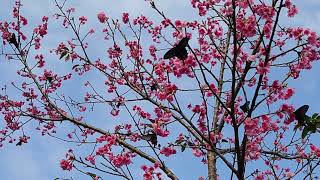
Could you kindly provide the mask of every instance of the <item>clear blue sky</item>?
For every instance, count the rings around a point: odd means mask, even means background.
[[[30,180],[52,180],[56,177],[70,177],[70,174],[62,171],[59,166],[59,159],[63,158],[65,153],[69,149],[68,145],[49,137],[41,137],[36,133],[29,143],[21,147],[17,147],[14,145],[5,145],[5,148],[0,148],[0,169],[1,179],[6,180],[19,180],[23,179]],[[131,16],[143,14],[152,16],[154,20],[159,18],[144,0],[110,0],[106,1],[96,0],[68,0],[75,7],[78,14],[87,16],[91,25],[95,27],[97,25],[96,14],[101,11],[106,12],[108,16],[120,18],[121,12],[129,12]],[[320,63],[316,63],[311,71],[303,72],[300,79],[292,84],[296,91],[296,95],[290,102],[297,106],[307,103],[310,104],[310,111],[320,111],[320,104],[313,100],[319,99],[318,92],[319,94],[320,82],[319,73]],[[297,0],[293,1],[299,8],[299,15],[292,20],[289,24],[293,26],[298,26],[309,27],[319,33],[320,31],[320,12],[318,9],[320,6],[320,1],[316,0],[301,1]],[[23,14],[29,19],[30,24],[34,25],[40,23],[42,15],[48,15],[51,19],[56,10],[53,1],[49,0],[24,0]],[[192,17],[194,15],[185,10],[190,6],[188,1],[156,0],[160,8],[170,17],[175,19]],[[45,41],[43,52],[56,46],[59,41],[64,39],[69,36],[58,24],[49,22],[49,31],[50,35]],[[0,85],[9,84],[15,76],[15,63],[6,61],[1,56],[0,63]],[[205,172],[204,167],[195,168],[193,173],[185,171],[183,164],[187,161],[192,162],[181,157],[177,157],[176,161],[173,165],[177,172],[188,179],[194,178],[206,174],[200,174]],[[11,11],[14,1],[2,0],[0,8],[0,21],[7,18]],[[94,48],[97,50],[97,55],[105,55],[105,48],[98,46]],[[73,175],[74,179],[87,179],[77,173]],[[57,66],[57,63],[49,62],[52,67]],[[76,89],[69,88],[69,93]],[[64,67],[58,65],[62,72]],[[179,7],[183,10],[178,11]],[[101,109],[101,113],[105,113]]]

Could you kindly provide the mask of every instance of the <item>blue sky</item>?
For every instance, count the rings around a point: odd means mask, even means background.
[[[69,145],[49,137],[42,137],[36,134],[29,143],[21,147],[17,147],[14,145],[5,145],[5,148],[0,148],[0,173],[3,180],[18,180],[22,179],[33,180],[42,180],[53,179],[56,177],[70,177],[70,174],[62,171],[59,166],[58,160],[64,157],[65,152],[69,149]],[[142,14],[153,17],[153,21],[159,17],[144,0],[111,0],[107,1],[95,0],[69,0],[70,5],[75,7],[78,15],[84,15],[89,17],[89,24],[96,28],[97,25],[96,14],[101,11],[105,11],[108,16],[121,18],[121,12],[129,12],[132,17],[138,15]],[[296,90],[296,96],[289,101],[297,106],[304,104],[310,104],[310,112],[320,111],[320,104],[314,101],[318,96],[320,85],[319,71],[320,63],[316,63],[311,71],[303,72],[300,79],[291,84]],[[293,1],[299,8],[299,15],[292,20],[289,24],[293,26],[298,26],[309,27],[317,32],[320,32],[320,13],[318,9],[320,2],[316,0],[300,1],[297,0]],[[51,15],[56,12],[53,1],[49,0],[25,0],[24,3],[23,13],[28,19],[30,24],[39,24],[43,15],[49,15],[52,21]],[[196,12],[194,11],[187,11],[190,6],[189,1],[183,0],[176,1],[168,0],[157,1],[157,5],[164,11],[168,17],[172,17],[176,19],[182,18],[183,19],[193,18]],[[44,53],[50,49],[55,47],[60,41],[67,38],[69,34],[64,31],[57,23],[49,23],[49,31],[50,35],[46,40],[42,50]],[[2,60],[1,56],[0,63],[0,85],[9,84],[16,76],[15,63]],[[201,168],[194,169],[194,173],[185,173],[181,162],[192,162],[195,160],[181,156],[177,156],[173,165],[177,173],[193,179],[201,175],[205,171]],[[7,18],[11,11],[13,1],[6,0],[2,0],[0,10],[0,21]],[[67,72],[67,69],[61,64],[48,60],[50,67],[58,67],[61,72]],[[97,51],[96,56],[101,56],[105,54],[104,47],[94,47],[91,52]],[[87,179],[87,177],[79,176],[78,172],[71,175],[77,179]],[[78,89],[72,87],[66,89],[70,94]],[[97,125],[106,126],[114,124],[112,121]],[[99,109],[97,113],[103,113],[107,115],[103,109]],[[93,78],[95,74],[91,74],[92,81],[100,81]],[[177,12],[177,7],[184,9]],[[84,91],[78,90],[79,94]]]

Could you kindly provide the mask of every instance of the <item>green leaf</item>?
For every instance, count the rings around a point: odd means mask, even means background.
[[[59,180],[59,178],[55,178],[54,180]]]
[[[311,118],[309,116],[305,115],[303,120],[305,120],[303,121],[307,123],[310,122]]]
[[[313,124],[310,124],[308,128],[309,128],[309,131],[312,131],[310,132],[315,133],[317,129],[316,124],[312,123]]]
[[[315,119],[314,120],[314,121],[319,123],[320,121],[320,117],[319,116]]]
[[[305,127],[302,132],[302,139],[304,139],[307,135],[309,132],[309,128],[307,127]]]
[[[316,118],[320,115],[318,113],[314,113],[312,116],[312,119],[318,119]]]

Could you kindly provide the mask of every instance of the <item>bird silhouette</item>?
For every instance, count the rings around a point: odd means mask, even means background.
[[[188,45],[188,41],[190,40],[189,37],[184,37],[184,38],[180,40],[180,41],[176,46],[172,48],[168,51],[165,53],[163,58],[165,59],[169,59],[175,57],[180,58],[178,59],[183,60],[187,58],[188,53],[186,49],[186,48]]]
[[[19,47],[16,37],[17,36],[13,33],[12,32],[10,39],[9,38],[9,43],[14,45],[18,50],[19,48]]]
[[[151,142],[155,147],[157,144],[157,136],[154,132],[150,132],[147,134],[142,134],[141,139]]]

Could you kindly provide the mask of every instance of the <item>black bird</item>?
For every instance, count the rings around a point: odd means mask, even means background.
[[[163,58],[165,59],[169,59],[175,57],[180,58],[178,59],[183,60],[187,58],[188,53],[186,49],[186,48],[188,45],[188,41],[190,40],[189,37],[184,37],[184,38],[180,40],[180,41],[176,46],[172,48],[168,51],[165,53]]]
[[[12,33],[10,39],[9,38],[9,43],[14,45],[18,50],[19,48],[19,47],[16,37],[14,33]]]
[[[250,101],[246,101],[246,103],[241,106],[240,107],[241,110],[246,113],[247,111],[248,113],[249,109]]]
[[[310,119],[310,117],[306,115],[307,111],[308,111],[309,107],[308,105],[303,105],[294,112],[295,118],[298,122],[298,123],[295,128],[296,130],[299,126],[300,127],[303,125],[305,125],[305,120]]]

